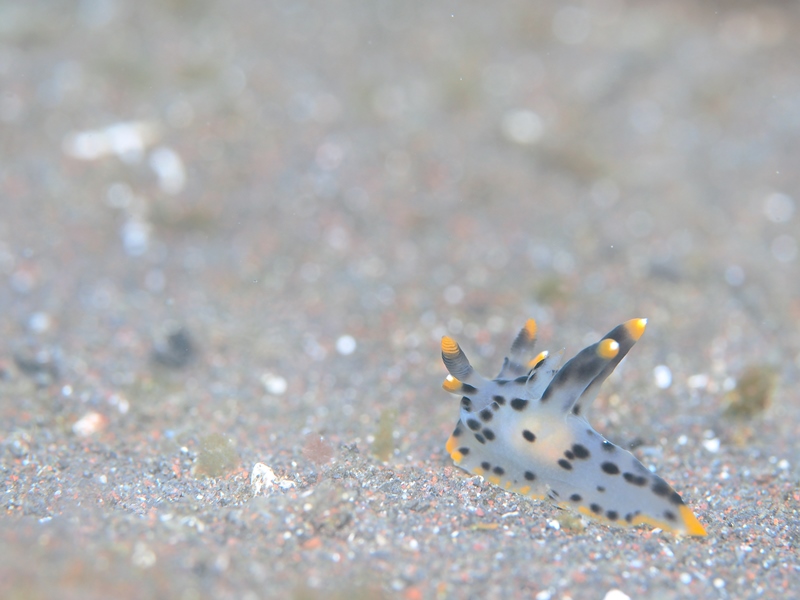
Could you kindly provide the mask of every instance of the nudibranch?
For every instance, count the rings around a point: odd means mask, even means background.
[[[584,416],[602,384],[644,332],[647,319],[632,319],[614,328],[598,342],[582,350],[558,369],[564,351],[550,355],[543,351],[528,361],[536,340],[537,325],[530,318],[516,338],[497,378],[489,380],[476,373],[460,346],[448,336],[442,338],[442,357],[449,374],[442,385],[445,390],[461,397],[460,418],[445,447],[455,464],[471,473],[485,477],[493,484],[535,499],[549,499],[561,507],[568,508],[609,525],[628,526],[644,524],[682,535],[704,536],[707,532],[678,493],[665,481],[647,468],[629,452],[610,442],[594,430]]]

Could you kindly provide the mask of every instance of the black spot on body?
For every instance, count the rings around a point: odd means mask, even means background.
[[[601,464],[601,469],[606,473],[610,475],[616,475],[620,473],[620,471],[617,465],[613,463],[609,462],[605,462]]]
[[[579,502],[583,499],[582,498],[579,494],[573,494],[570,496],[570,500],[574,502]]]
[[[479,421],[475,419],[468,419],[466,423],[470,430],[474,431],[478,431],[481,427],[481,425]]]
[[[519,398],[515,398],[511,400],[510,404],[512,408],[518,411],[522,411],[526,408],[528,404],[528,400]]]
[[[523,375],[514,379],[514,382],[521,384],[523,384],[527,383],[528,377],[527,375]]]
[[[594,503],[593,502],[590,506],[590,510],[595,513],[599,515],[602,511],[602,509],[598,504]]]
[[[509,380],[505,379],[495,379],[494,382],[495,383],[501,387],[507,385],[509,382]]]
[[[477,441],[482,444],[485,444],[486,440],[485,439],[481,434],[477,433],[474,436]]]
[[[606,440],[604,440],[602,444],[602,448],[604,451],[611,452],[615,451],[616,447],[610,442]]]
[[[670,494],[672,490],[668,484],[664,480],[658,479],[653,485],[651,489],[658,496],[664,497]]]
[[[490,406],[493,411],[495,411],[499,410],[500,406],[497,402],[492,402],[492,403]]]
[[[670,521],[675,521],[676,519],[676,515],[672,512],[668,510],[667,509],[664,513],[665,518]]]
[[[579,444],[573,444],[572,451],[577,458],[581,459],[585,459],[589,457],[590,453],[583,445]]]
[[[481,419],[485,422],[488,422],[492,420],[493,416],[493,412],[488,408],[484,408],[484,409],[480,411],[479,415]]]
[[[463,396],[461,400],[461,407],[469,411],[471,411],[472,403],[471,399],[467,396]]]
[[[580,412],[581,408],[579,404],[577,404],[573,407],[572,412],[573,414],[577,416],[581,413]]]
[[[685,504],[679,494],[672,489],[665,481],[659,478],[653,485],[651,489],[657,495],[663,497],[667,497],[672,504],[679,506]]]
[[[493,397],[493,401],[497,403],[499,405],[504,405],[506,401],[504,396],[500,395],[494,395]]]
[[[462,386],[461,391],[466,394],[473,394],[479,390],[475,387],[471,385],[466,383],[462,383]]]
[[[574,460],[575,456],[570,450],[566,450],[564,454],[567,459],[570,460]]]
[[[558,462],[559,466],[566,470],[572,470],[573,467],[569,461],[565,459],[560,459]]]
[[[458,452],[464,456],[468,455],[470,451],[470,448],[466,447],[462,447],[458,449]]]
[[[617,512],[612,510],[611,510],[606,513],[606,517],[610,520],[612,521],[616,521],[617,520],[619,516]]]
[[[495,435],[493,431],[491,429],[485,428],[484,428],[482,432],[483,435],[487,440],[492,441],[495,439]]]
[[[535,474],[530,471],[526,471],[524,474],[525,479],[528,481],[534,481],[536,477],[535,478]]]
[[[596,488],[598,492],[603,493],[607,490],[606,489],[604,486],[597,486],[597,488]]]
[[[627,472],[623,474],[623,477],[627,482],[640,487],[647,485],[647,478],[643,476]]]
[[[460,426],[457,426],[454,430],[452,435],[454,436],[452,437],[459,437],[463,432],[463,431]]]
[[[481,463],[481,468],[487,471],[491,469],[491,464],[488,462],[485,461]]]
[[[528,430],[523,430],[522,435],[525,440],[529,442],[534,442],[536,438],[535,434]]]
[[[496,475],[501,476],[505,473],[504,469],[501,467],[497,466],[492,469],[492,470]]]

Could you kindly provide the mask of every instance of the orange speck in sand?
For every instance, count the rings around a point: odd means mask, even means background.
[[[321,539],[319,537],[315,537],[310,539],[303,543],[302,547],[306,550],[313,550],[321,547],[322,543]]]
[[[575,571],[572,575],[572,581],[575,583],[582,583],[586,581],[587,577],[585,573],[579,571]]]
[[[409,587],[405,592],[404,597],[408,600],[422,600],[423,596],[421,590],[416,587]]]

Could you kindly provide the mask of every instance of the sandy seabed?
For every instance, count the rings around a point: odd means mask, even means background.
[[[800,8],[792,2],[533,2],[255,2],[85,0],[78,2],[0,2],[0,468],[5,487],[0,536],[0,595],[4,598],[573,598],[783,598],[800,587],[798,549],[800,382],[800,62]],[[497,370],[510,341],[529,316],[539,322],[539,347],[575,352],[627,318],[648,317],[648,330],[603,388],[589,418],[598,431],[633,453],[673,485],[709,532],[705,538],[677,538],[660,530],[610,528],[510,493],[455,468],[443,448],[458,414],[458,401],[443,391],[439,339],[452,334],[484,374]],[[741,389],[744,373],[756,374],[756,393]]]

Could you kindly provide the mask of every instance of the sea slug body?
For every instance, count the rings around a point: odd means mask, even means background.
[[[564,351],[550,355],[545,351],[528,360],[536,340],[537,323],[531,318],[516,338],[497,378],[489,380],[476,373],[458,344],[446,335],[441,341],[442,357],[449,374],[443,385],[445,390],[461,397],[459,420],[445,447],[456,465],[501,487],[537,499],[549,499],[559,505],[610,525],[625,526],[645,524],[681,535],[706,536],[706,531],[680,496],[668,483],[648,469],[629,452],[610,442],[592,428],[585,416],[601,385],[644,332],[647,319],[633,319],[616,327],[596,343],[582,350],[558,369]]]

